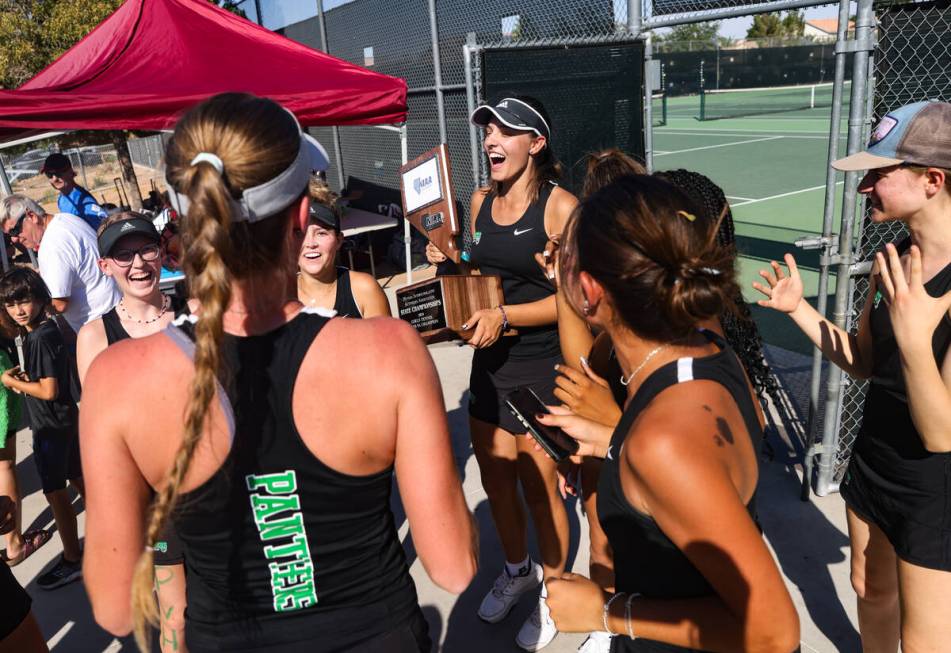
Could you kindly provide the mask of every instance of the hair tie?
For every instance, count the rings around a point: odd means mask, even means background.
[[[683,210],[678,210],[677,215],[691,222],[696,221],[696,216],[693,214]]]
[[[224,166],[222,161],[216,154],[205,152],[198,153],[191,161],[189,165],[194,166],[202,162],[208,163],[214,167],[220,175],[224,173]]]
[[[701,267],[696,270],[700,272],[707,275],[716,277],[721,275],[722,271],[714,268],[708,267]]]

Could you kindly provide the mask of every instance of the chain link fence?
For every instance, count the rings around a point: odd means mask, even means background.
[[[288,36],[350,62],[405,79],[408,85],[408,155],[411,159],[443,140],[448,144],[451,159],[453,186],[462,207],[464,225],[468,223],[468,196],[486,177],[485,162],[480,150],[479,135],[471,132],[467,117],[473,105],[490,100],[482,55],[488,51],[592,46],[630,43],[661,27],[828,4],[820,0],[493,0],[475,4],[469,0],[354,0],[324,11],[320,1],[314,0],[315,11],[305,20],[287,24],[268,1],[240,3],[253,20],[261,6],[261,23]],[[947,40],[949,32],[944,10],[936,4],[918,3],[900,8],[881,5],[882,36],[877,57],[883,64],[904,67],[880,71],[876,111],[924,97],[944,97],[951,88],[943,62],[947,62],[949,49],[932,42]],[[338,191],[352,178],[398,189],[397,171],[401,159],[398,135],[369,127],[312,128],[311,132],[326,145],[332,159],[328,179]],[[788,78],[790,50],[764,41],[744,50],[708,46],[712,60],[691,46],[684,52],[658,50],[647,55],[659,60],[703,56],[704,76],[715,86],[761,86],[766,64]],[[793,83],[820,82],[833,79],[834,53],[846,44],[796,43],[813,61],[794,76]],[[850,383],[836,413],[842,433],[837,472],[846,460],[861,414],[862,385]],[[866,259],[878,244],[895,236],[867,226],[859,255]],[[857,279],[849,309],[862,304],[865,281]],[[687,78],[700,77],[700,65],[685,65]],[[665,79],[687,88],[693,81],[675,82],[668,63]],[[644,131],[649,150],[651,126]],[[844,68],[851,77],[851,61]],[[327,37],[322,38],[321,19]],[[636,78],[644,78],[642,67]]]
[[[101,204],[125,205],[128,201],[127,188],[121,178],[121,172],[116,151],[111,144],[77,147],[67,146],[59,136],[42,142],[39,146],[17,155],[3,154],[3,161],[13,192],[28,196],[52,212],[56,212],[59,194],[40,171],[46,157],[53,152],[61,152],[69,158],[76,175],[76,182],[91,192]],[[129,138],[127,142],[143,198],[152,190],[163,191],[165,187],[163,163],[165,148],[171,134],[158,134],[146,137]]]
[[[879,26],[879,41],[875,52],[876,76],[873,117],[875,123],[890,110],[914,102],[929,99],[951,101],[951,4],[944,1],[920,3],[883,3],[877,6]],[[843,478],[854,442],[861,426],[867,382],[849,379],[843,393],[838,420],[838,445],[835,452],[834,478],[837,483]],[[866,213],[856,256],[857,261],[870,261],[887,243],[900,241],[907,233],[902,222],[897,221],[875,224],[870,222]],[[869,286],[867,274],[854,277],[849,314],[849,327],[854,333],[868,294]]]

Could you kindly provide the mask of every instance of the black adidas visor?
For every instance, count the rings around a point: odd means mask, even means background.
[[[116,245],[122,238],[132,235],[138,235],[143,236],[157,243],[160,242],[160,236],[153,223],[145,218],[136,217],[115,222],[108,226],[98,238],[98,245],[101,258],[109,256]]]
[[[502,98],[495,106],[485,105],[480,106],[472,113],[470,120],[473,124],[485,128],[494,117],[502,124],[512,129],[520,131],[531,131],[550,140],[550,129],[542,115],[528,104],[515,98]]]
[[[309,211],[310,223],[318,223],[323,226],[331,229],[336,232],[340,232],[341,230],[338,211],[319,202],[311,200]]]

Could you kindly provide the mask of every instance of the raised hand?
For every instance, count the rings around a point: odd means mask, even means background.
[[[581,362],[584,374],[567,365],[556,365],[555,369],[558,373],[554,395],[575,415],[612,427],[620,420],[621,412],[615,401],[608,383],[589,368],[586,360],[582,357]]]
[[[939,297],[933,297],[927,291],[922,280],[922,266],[920,249],[913,244],[909,251],[910,273],[907,280],[900,256],[893,244],[887,244],[885,253],[880,252],[876,253],[876,261],[881,281],[880,286],[888,305],[889,314],[897,343],[902,350],[915,346],[923,346],[930,350],[933,334],[943,318],[951,309],[951,291]]]
[[[561,234],[556,234],[549,237],[543,252],[533,254],[536,262],[545,274],[546,278],[550,281],[557,287],[558,283],[558,267],[557,260],[560,244]]]
[[[767,299],[757,301],[758,305],[774,309],[786,313],[791,313],[799,307],[803,299],[803,284],[794,257],[788,253],[783,257],[789,271],[788,277],[784,272],[782,266],[776,261],[771,261],[771,270],[760,270],[759,274],[767,282],[768,287],[756,281],[751,285],[757,290],[765,295]]]

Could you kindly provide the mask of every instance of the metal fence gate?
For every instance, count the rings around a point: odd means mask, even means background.
[[[468,114],[485,95],[484,53],[553,47],[592,47],[606,44],[643,43],[645,53],[638,74],[645,78],[644,97],[648,98],[657,77],[651,47],[653,29],[828,4],[822,0],[492,0],[477,3],[469,0],[354,0],[324,12],[322,0],[316,0],[309,18],[277,28],[285,35],[374,70],[404,78],[408,84],[409,119],[407,123],[410,159],[441,141],[449,145],[456,196],[464,199],[486,178],[478,131],[468,123]],[[853,5],[847,0],[839,3],[839,24],[831,79],[840,90],[845,79],[852,79],[848,115],[843,115],[841,91],[834,95],[829,127],[829,160],[861,150],[869,133],[873,61],[881,61],[875,112],[923,97],[945,97],[949,93],[947,1],[880,6],[881,36],[877,53],[873,54],[876,23],[871,0],[858,0],[854,34],[847,29]],[[876,245],[893,235],[863,226],[856,192],[858,174],[846,175],[841,218],[835,215],[836,177],[829,169],[821,236],[807,243],[820,253],[819,309],[844,328],[863,297],[862,265]],[[806,486],[812,482],[813,462],[818,461],[815,490],[823,494],[836,488],[860,416],[862,389],[832,369],[825,389],[820,382],[821,357],[814,356],[809,415],[800,416],[812,426],[805,430]],[[400,157],[398,139],[371,127],[313,129],[332,152],[331,183],[339,189],[352,176],[397,189],[396,171]],[[652,105],[645,101],[643,121],[644,159],[652,166]],[[849,120],[847,151],[840,152],[837,138],[841,121]],[[831,274],[837,275],[835,304],[825,306]],[[267,27],[267,17],[258,16],[259,3],[247,0],[242,6]],[[903,71],[883,67],[903,65]]]
[[[914,102],[927,99],[951,101],[951,3],[943,1],[919,3],[884,3],[877,5],[879,37],[875,53],[875,75],[873,115],[875,122],[892,109]],[[830,464],[817,481],[817,490],[834,491],[843,478],[854,442],[861,424],[867,382],[843,378],[843,393],[832,423],[838,439],[829,449]],[[890,242],[898,242],[906,233],[903,223],[895,221],[873,225],[866,217],[861,224],[860,243],[855,257],[861,264],[854,267],[847,310],[849,328],[854,332],[868,293],[868,270],[874,254]]]

